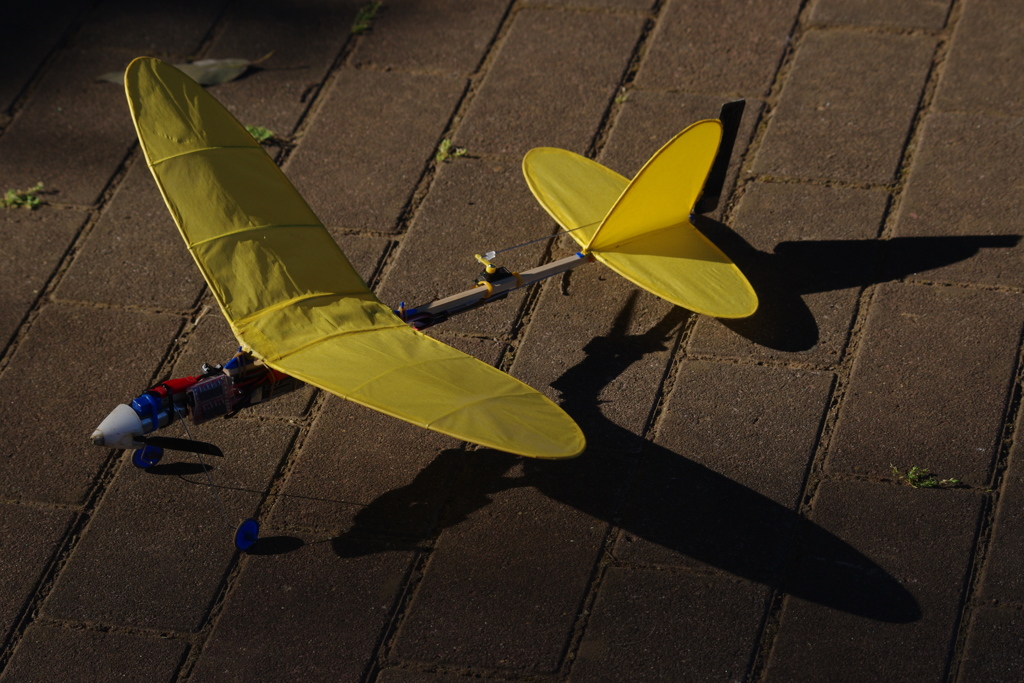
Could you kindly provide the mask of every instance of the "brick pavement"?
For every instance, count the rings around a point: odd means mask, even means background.
[[[86,3],[64,0],[9,9],[0,35],[0,191],[44,182],[44,207],[0,211],[0,577],[0,681],[410,681],[1022,680],[1024,630],[1024,468],[1020,432],[1024,213],[1021,6],[1001,0],[549,0],[387,0],[369,33],[349,34],[361,1]],[[589,452],[569,463],[530,461],[463,445],[308,389],[198,431],[228,453],[213,468],[231,515],[258,514],[265,538],[248,554],[234,553],[200,467],[183,457],[140,472],[124,453],[89,446],[86,436],[110,409],[155,381],[228,356],[234,344],[144,169],[120,88],[92,80],[143,53],[168,58],[257,57],[276,54],[239,81],[210,88],[243,122],[275,130],[274,155],[384,301],[414,303],[465,288],[477,270],[470,254],[556,232],[519,177],[520,155],[532,146],[563,146],[631,175],[673,133],[739,95],[749,101],[721,207],[698,225],[747,271],[763,303],[749,320],[721,322],[671,307],[595,265],[436,328],[437,336],[513,374],[560,402],[588,434]],[[923,466],[964,483],[959,489],[917,490],[896,480],[892,467]],[[523,270],[565,253],[568,241],[557,239],[512,252],[508,265]],[[469,156],[438,164],[432,155],[443,137],[468,148]]]

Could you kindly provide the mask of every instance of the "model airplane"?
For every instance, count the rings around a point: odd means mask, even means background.
[[[240,123],[200,86],[173,67],[153,58],[138,58],[125,71],[126,92],[142,150],[172,216],[241,347],[225,365],[205,365],[199,375],[166,381],[112,411],[91,436],[97,446],[132,449],[134,465],[149,468],[161,458],[163,448],[220,456],[217,447],[196,441],[146,435],[188,416],[196,424],[273,398],[305,383],[411,423],[489,448],[535,458],[572,458],[583,452],[586,441],[575,421],[542,394],[493,367],[425,335],[420,331],[453,315],[499,299],[511,292],[596,259],[636,284],[677,305],[715,317],[745,317],[757,308],[757,296],[738,268],[690,223],[690,211],[712,209],[720,193],[743,103],[725,105],[721,119],[696,122],[664,145],[631,181],[584,157],[559,149],[537,148],[527,154],[522,165],[530,189],[548,212],[582,247],[575,255],[518,274],[492,264],[493,252],[477,257],[485,266],[477,288],[414,308],[390,309],[375,297],[288,179]],[[258,537],[258,523],[248,518],[235,532],[235,546],[245,551]]]

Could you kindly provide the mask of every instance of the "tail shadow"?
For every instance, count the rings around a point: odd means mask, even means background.
[[[704,216],[693,216],[694,225],[729,256],[745,274],[759,297],[759,309],[749,318],[719,321],[736,333],[762,346],[789,352],[805,351],[817,344],[820,335],[817,323],[802,297],[807,294],[865,286],[900,279],[909,275],[953,264],[975,256],[983,249],[1002,249],[1015,247],[1021,239],[1016,235],[981,235],[854,240],[806,240],[780,242],[772,252],[759,251],[726,225]]]

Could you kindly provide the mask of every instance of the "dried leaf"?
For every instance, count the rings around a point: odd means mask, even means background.
[[[250,67],[250,61],[242,59],[204,59],[188,64],[174,65],[180,70],[201,85],[214,85],[229,82],[238,78]]]
[[[256,60],[250,60],[238,58],[212,59],[204,59],[189,63],[173,65],[201,85],[216,85],[232,81],[240,77],[251,67],[264,61],[275,53],[273,51]],[[123,71],[120,72],[111,72],[100,75],[97,80],[123,84]]]
[[[124,76],[124,71],[119,71],[117,72],[107,72],[97,77],[97,81],[104,81],[120,85],[123,84]]]

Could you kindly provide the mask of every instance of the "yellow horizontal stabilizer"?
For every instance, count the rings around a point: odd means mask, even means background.
[[[125,72],[126,94],[145,157],[181,234],[240,343],[269,366],[342,397],[415,424],[477,444],[529,457],[560,458],[577,456],[586,447],[583,435],[571,418],[545,396],[504,373],[408,327],[373,295],[317,218],[276,165],[246,131],[213,97],[175,68],[149,57],[134,60]]]
[[[739,318],[751,315],[757,308],[757,295],[738,267],[690,223],[689,215],[699,196],[718,149],[722,128],[718,120],[697,121],[662,147],[631,181],[590,160],[567,151],[544,148],[533,149],[524,157],[523,170],[531,191],[548,213],[567,231],[582,227],[569,234],[589,253],[628,280],[670,302],[699,313],[722,318]]]
[[[547,147],[531,149],[523,159],[523,170],[528,186],[543,208],[582,246],[586,246],[601,223],[629,184],[628,179],[596,162],[566,150]]]

